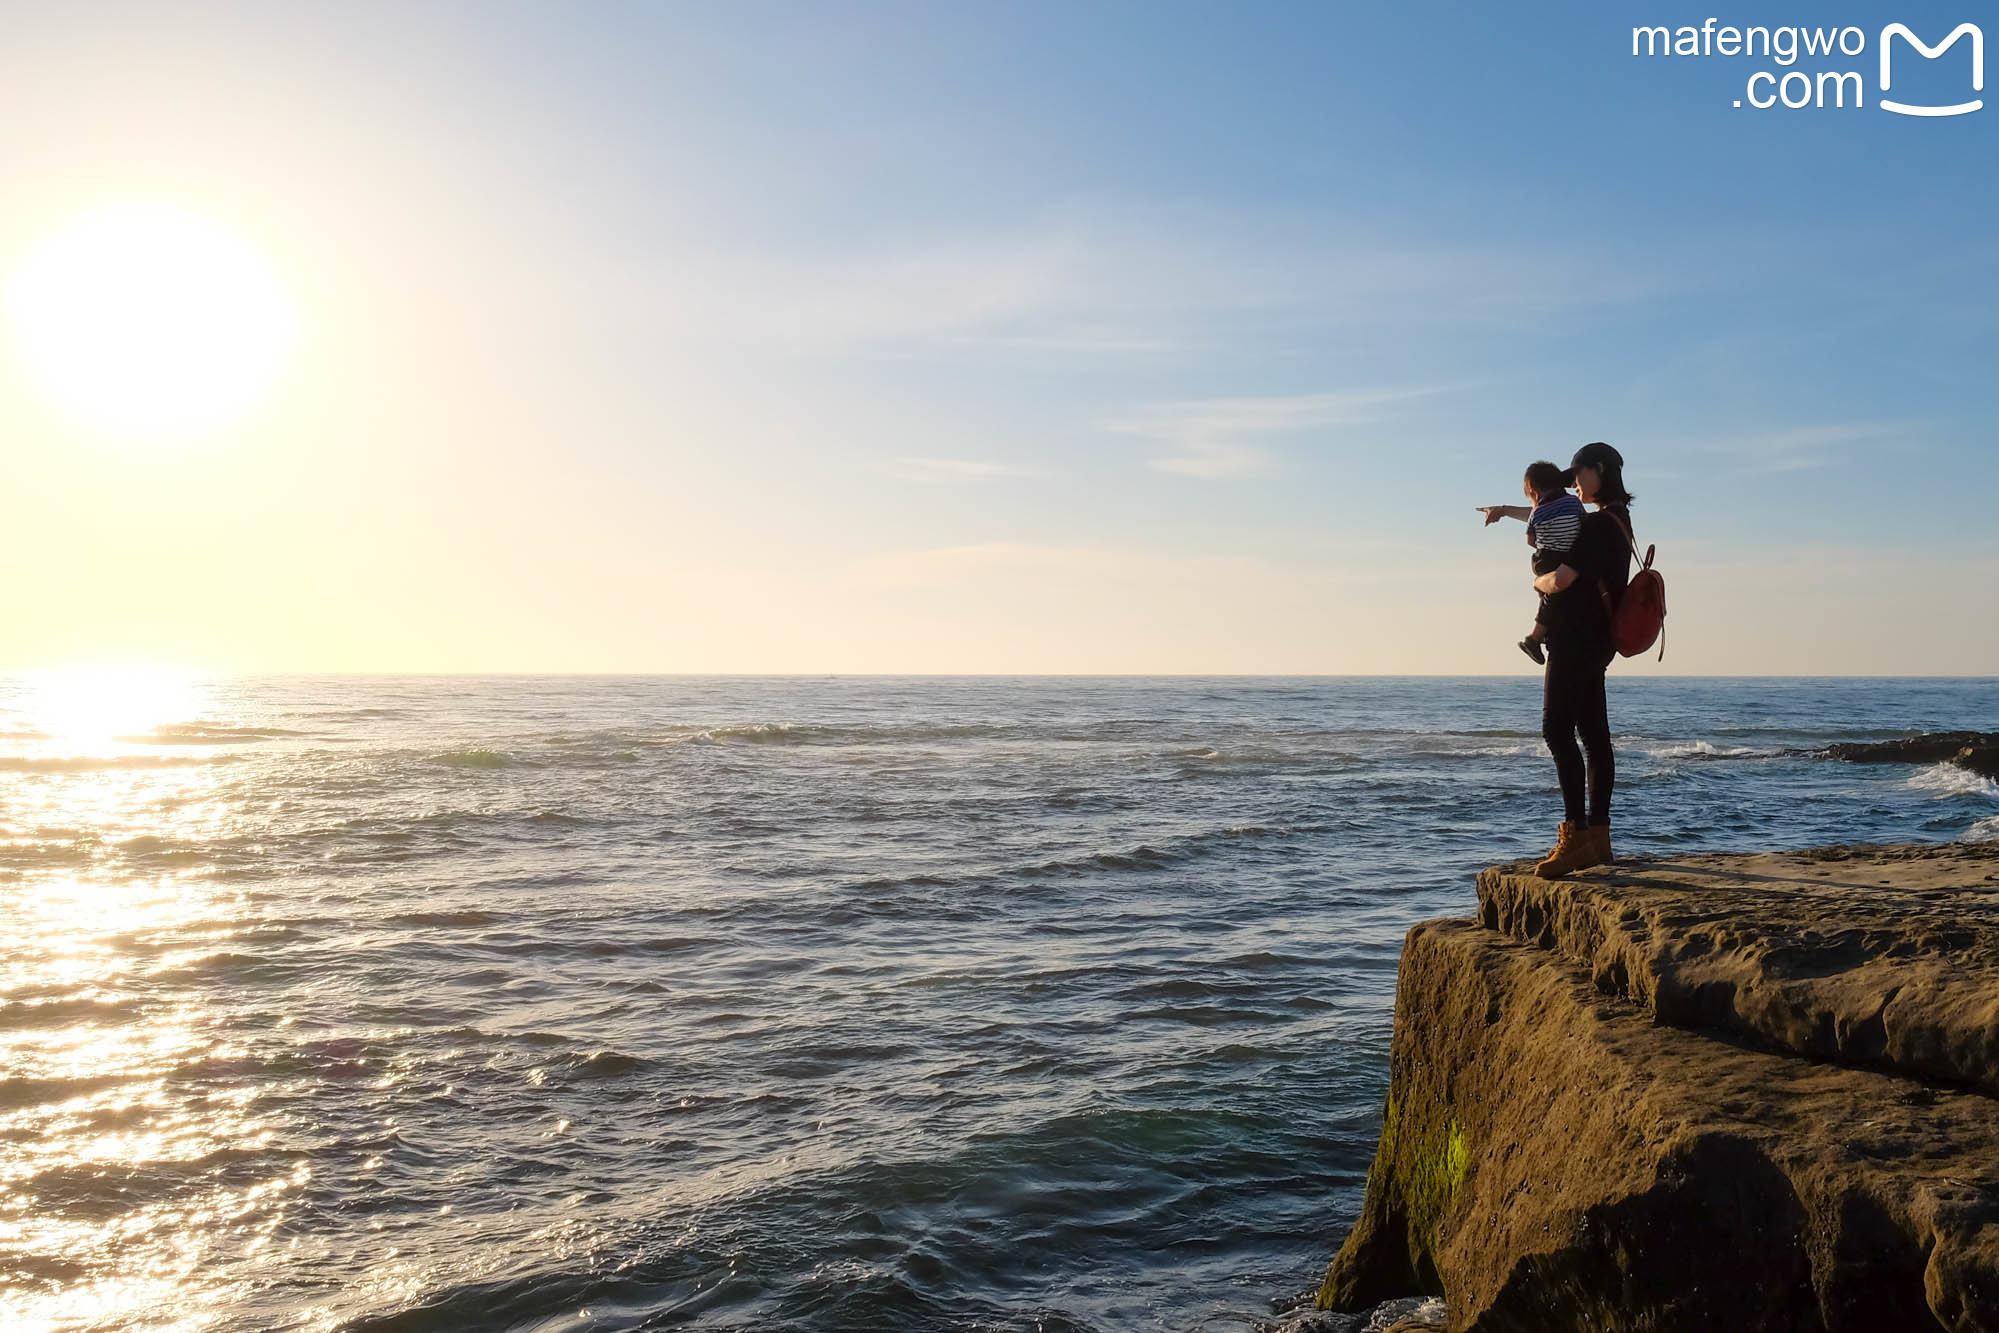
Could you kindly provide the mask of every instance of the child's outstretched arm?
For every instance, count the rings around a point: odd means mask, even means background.
[[[1485,515],[1485,524],[1489,526],[1503,518],[1512,517],[1526,522],[1531,516],[1532,510],[1524,506],[1512,505],[1475,506]]]

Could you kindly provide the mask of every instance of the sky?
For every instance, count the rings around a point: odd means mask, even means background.
[[[1654,4],[661,3],[206,6],[0,5],[0,282],[79,218],[127,207],[176,209],[224,228],[276,276],[291,322],[268,385],[238,416],[166,439],[136,438],[55,399],[22,334],[0,359],[0,563],[10,595],[0,670],[137,662],[215,671],[1493,674],[1535,670],[1514,646],[1535,610],[1520,525],[1483,528],[1475,505],[1517,502],[1524,465],[1606,439],[1624,453],[1639,543],[1656,543],[1670,593],[1666,660],[1624,663],[1627,674],[1999,674],[1999,452],[1992,443],[1999,325],[1999,104],[1953,118],[1894,115],[1876,106],[1880,30],[1899,21],[1933,44],[1979,9],[1897,1],[1812,6],[1807,27],[1854,25],[1866,41],[1858,56],[1632,56],[1634,25],[1702,25],[1709,13]],[[1866,107],[1740,107],[1750,74],[1854,69]],[[1897,51],[1893,97],[1944,105],[1969,98],[1969,42],[1928,61]],[[1805,22],[1765,2],[1718,15],[1723,26]],[[104,403],[132,401],[131,371],[102,377]]]

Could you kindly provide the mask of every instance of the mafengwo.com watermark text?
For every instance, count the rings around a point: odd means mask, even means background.
[[[1758,69],[1747,76],[1743,96],[1734,101],[1736,107],[1803,109],[1812,108],[1860,109],[1866,105],[1867,78],[1857,68],[1790,69],[1802,59],[1815,66],[1852,63],[1869,52],[1869,35],[1859,27],[1727,26],[1710,16],[1701,27],[1640,26],[1632,28],[1632,56],[1709,56],[1761,58],[1783,69]],[[1933,46],[1899,21],[1882,27],[1875,42],[1876,60],[1858,62],[1867,67],[1878,67],[1879,109],[1905,115],[1931,117],[1963,115],[1983,108],[1981,97],[1946,103],[1907,103],[1890,99],[1897,50],[1905,64],[1914,56],[1934,61],[1968,37],[1971,93],[1983,92],[1983,31],[1972,22],[1961,23]]]

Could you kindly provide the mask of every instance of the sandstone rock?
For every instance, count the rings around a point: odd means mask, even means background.
[[[1905,1073],[1935,1063],[1983,1086],[1990,1041],[1978,1038],[1976,984],[1995,985],[1995,942],[1984,933],[1999,910],[1999,848],[1846,848],[1774,858],[1702,858],[1601,871],[1532,891],[1503,869],[1481,879],[1482,913],[1506,934],[1473,921],[1429,922],[1412,930],[1401,965],[1387,1117],[1360,1219],[1325,1277],[1320,1308],[1350,1311],[1416,1291],[1447,1295],[1452,1333],[1615,1333],[1999,1331],[1999,1106],[1986,1092]],[[1906,992],[1911,1008],[1887,1022]]]
[[[1999,733],[1953,731],[1935,733],[1883,742],[1839,743],[1826,747],[1824,753],[1831,758],[1860,763],[1907,763],[1928,764],[1950,760],[1964,747],[1999,748]]]
[[[1586,970],[1602,989],[1643,1004],[1659,1023],[1729,1034],[1806,1057],[1833,1060],[1999,1091],[1999,844],[1947,844],[1888,848],[1826,848],[1807,852],[1629,861],[1555,881],[1539,879],[1523,865],[1490,869],[1478,876],[1480,919],[1487,927],[1555,951]]]

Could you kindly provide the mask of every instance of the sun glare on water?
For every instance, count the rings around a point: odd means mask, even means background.
[[[149,743],[159,727],[187,722],[199,712],[204,701],[199,679],[190,674],[166,669],[139,667],[90,667],[18,677],[7,714],[35,752],[56,756],[107,753]]]
[[[200,989],[158,981],[217,952],[214,936],[232,928],[234,901],[185,850],[206,844],[236,816],[218,790],[227,779],[219,766],[150,758],[213,706],[209,681],[187,673],[133,664],[0,676],[0,831],[8,855],[9,881],[0,891],[0,993],[8,998],[0,1031],[0,1066],[11,1085],[0,1099],[0,1253],[54,1278],[0,1283],[0,1330],[38,1333],[114,1327],[205,1328],[214,1322],[204,1307],[217,1298],[204,1270],[224,1245],[282,1243],[292,1200],[312,1178],[304,1162],[260,1172],[204,1172],[204,1165],[226,1154],[253,1155],[267,1129],[238,1088],[203,1096],[176,1094],[176,1074],[198,1081],[207,1062],[236,1057]],[[170,1194],[150,1182],[189,1182]]]
[[[296,334],[293,311],[277,269],[248,240],[200,215],[160,206],[130,206],[94,213],[54,232],[29,249],[11,276],[5,296],[14,352],[36,385],[67,415],[92,430],[132,441],[165,442],[203,435],[240,422],[269,396],[285,367]]]

